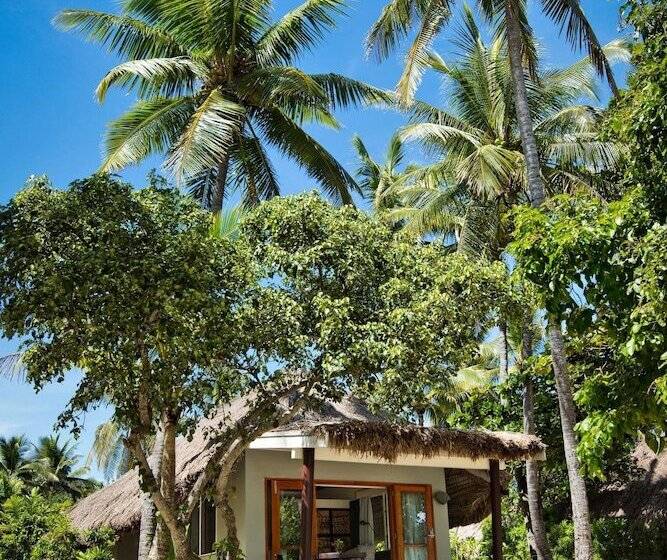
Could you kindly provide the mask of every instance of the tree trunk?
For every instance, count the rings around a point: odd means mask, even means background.
[[[241,553],[240,543],[238,537],[235,513],[230,503],[229,496],[229,476],[220,476],[216,483],[216,493],[217,497],[216,504],[220,509],[226,528],[226,536],[228,547],[226,558],[225,560],[239,560]]]
[[[538,560],[551,560],[552,556],[548,541],[544,522],[541,495],[540,474],[538,462],[528,460],[525,465],[526,471],[526,491],[532,535],[532,542]],[[534,435],[535,431],[534,414],[534,393],[532,380],[528,377],[525,381],[523,405],[524,425],[524,433]]]
[[[227,155],[222,162],[218,165],[215,188],[213,192],[209,210],[215,214],[221,213],[224,201],[226,181],[228,173],[229,160]]]
[[[138,560],[148,560],[156,534],[156,524],[157,518],[155,505],[149,493],[144,493],[141,512],[139,539]],[[161,475],[161,469],[164,444],[164,432],[160,429],[156,433],[155,440],[151,454],[149,458],[149,464],[155,478],[160,481]]]
[[[187,534],[187,526],[178,515],[175,487],[175,449],[176,423],[164,413],[163,418],[164,446],[162,464],[161,481],[157,480],[154,476],[141,442],[141,437],[136,433],[131,432],[125,440],[125,444],[138,462],[140,478],[142,486],[146,486],[159,513],[162,521],[167,528],[173,548],[173,555],[175,560],[199,560],[198,556],[190,550],[189,542]]]
[[[175,470],[176,462],[176,424],[168,414],[163,414],[163,423],[165,435],[163,459],[162,462],[162,478],[160,482],[161,493],[166,503],[171,512],[176,512],[178,507],[176,493],[176,474]],[[194,560],[200,558],[191,549],[186,529],[183,523],[178,521],[168,528],[172,543],[175,560]]]
[[[574,433],[575,411],[573,398],[567,375],[567,364],[560,324],[552,323],[549,328],[552,345],[552,357],[556,381],[573,511],[573,519],[575,534],[575,560],[590,560],[592,556],[592,541],[587,496],[584,482],[578,471],[578,460],[576,456],[576,441]],[[517,117],[526,165],[530,199],[533,207],[540,207],[544,201],[545,192],[540,173],[540,163],[536,140],[528,103],[523,64],[523,52],[520,23],[513,6],[515,0],[505,0],[505,9],[508,47],[508,51],[515,90],[515,101]],[[529,487],[534,487],[532,478],[535,473],[529,474],[527,464],[527,480],[531,480]],[[535,499],[539,502],[539,494]]]
[[[549,316],[549,331],[553,368],[558,398],[564,447],[570,490],[574,531],[575,560],[592,560],[593,553],[589,507],[585,482],[579,471],[579,462],[576,452],[577,443],[574,428],[576,421],[576,411],[570,381],[568,375],[565,348],[560,322],[557,318]]]
[[[534,130],[532,117],[530,111],[524,73],[523,58],[523,46],[520,22],[513,6],[516,0],[505,0],[505,11],[508,51],[513,79],[516,111],[523,151],[526,163],[528,185],[530,199],[533,206],[538,207],[544,202],[545,192],[540,172],[540,162]]]
[[[541,494],[540,473],[539,463],[534,461],[526,461],[525,469],[526,473],[526,494],[528,509],[530,517],[530,532],[529,541],[538,560],[551,560],[552,557],[544,522]],[[523,420],[524,433],[531,435],[536,435],[535,418],[534,391],[532,379],[524,373]],[[526,320],[522,330],[521,360],[523,369],[525,363],[532,354],[533,338],[530,330],[532,317]]]
[[[519,497],[519,505],[524,518],[524,522],[527,529],[527,539],[529,548],[530,558],[533,560],[537,560],[536,548],[527,496],[527,485],[525,469],[525,465],[518,465],[514,471],[514,477],[517,485],[517,489]]]
[[[499,378],[502,380],[506,380],[508,376],[509,358],[509,353],[507,333],[507,324],[505,321],[501,321],[499,328],[500,332],[499,339]]]

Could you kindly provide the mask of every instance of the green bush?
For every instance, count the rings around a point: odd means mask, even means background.
[[[593,522],[592,529],[595,552],[595,560],[664,560],[664,552],[667,548],[667,538],[659,529],[633,522],[624,518],[601,518]],[[570,521],[564,521],[550,528],[549,539],[552,546],[553,560],[570,560],[574,553],[574,545],[573,526]]]
[[[113,543],[112,533],[105,531],[96,531],[84,535],[76,531],[71,525],[66,513],[71,504],[66,501],[49,500],[34,491],[26,496],[15,495],[5,501],[0,510],[0,560],[112,560],[111,550]]]
[[[482,542],[474,538],[461,538],[451,531],[450,536],[450,540],[451,560],[483,560],[485,557],[482,551]]]

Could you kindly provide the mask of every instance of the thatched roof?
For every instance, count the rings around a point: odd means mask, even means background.
[[[446,487],[449,498],[448,509],[450,529],[478,523],[491,514],[490,479],[487,471],[464,469],[448,469],[446,471]],[[510,475],[502,470],[501,475],[501,486],[505,491],[510,479]]]
[[[327,438],[330,447],[391,461],[401,454],[419,455],[426,458],[438,455],[448,455],[475,459],[484,458],[511,460],[542,457],[545,447],[538,438],[515,433],[453,430],[392,423],[372,414],[361,400],[351,397],[339,403],[329,403],[317,411],[303,413],[286,426],[282,426],[273,431],[299,430],[305,434]],[[127,530],[138,524],[142,499],[137,471],[133,469],[111,484],[79,501],[72,510],[70,516],[75,526],[86,529],[107,525],[117,530]],[[177,459],[176,470],[177,482],[181,490],[186,489],[206,465],[211,452],[206,435],[210,429],[220,425],[230,425],[243,416],[247,409],[246,401],[239,399],[220,409],[213,417],[201,420],[190,441],[180,436],[177,441]]]
[[[636,478],[624,484],[611,484],[603,487],[601,491],[591,499],[591,507],[596,515],[614,517],[625,517],[632,520],[652,523],[667,530],[667,450],[657,455],[643,442],[636,447],[631,459],[638,473]]]
[[[542,457],[545,448],[538,438],[522,434],[507,432],[492,432],[477,430],[455,430],[394,423],[386,421],[362,421],[358,420],[338,423],[322,423],[313,427],[313,433],[327,437],[329,446],[336,449],[352,451],[360,455],[373,456],[392,462],[400,455],[417,455],[425,458],[446,455],[477,459],[519,460]]]

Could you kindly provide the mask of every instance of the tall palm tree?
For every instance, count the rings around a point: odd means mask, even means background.
[[[62,442],[59,435],[41,437],[35,447],[33,459],[37,465],[37,473],[42,489],[54,494],[65,494],[75,499],[83,496],[93,491],[99,487],[98,483],[92,479],[85,477],[89,470],[87,467],[76,467],[81,457],[76,454],[76,445],[70,440]]]
[[[414,38],[405,58],[404,70],[397,86],[398,100],[408,105],[412,102],[424,71],[429,65],[429,51],[434,40],[451,18],[454,0],[390,0],[368,34],[366,45],[368,53],[375,53],[380,60],[386,58],[413,29],[417,29]],[[541,179],[537,145],[532,129],[532,120],[528,102],[529,94],[526,84],[526,76],[533,73],[536,65],[536,52],[530,26],[526,16],[526,0],[478,0],[477,4],[481,13],[496,26],[496,35],[506,37],[516,100],[515,108],[525,156],[531,199],[538,206],[545,197]],[[599,75],[605,76],[614,92],[616,87],[611,67],[603,48],[582,9],[579,0],[541,0],[543,11],[565,34],[568,41],[576,48],[585,46],[591,61]]]
[[[401,189],[404,206],[393,210],[394,216],[403,220],[407,228],[421,234],[441,232],[455,239],[458,250],[499,259],[509,239],[500,217],[507,209],[530,199],[530,186],[524,164],[523,141],[515,110],[511,69],[505,37],[498,36],[489,47],[483,43],[472,13],[467,8],[464,12],[464,25],[457,41],[464,52],[463,61],[452,66],[430,51],[424,67],[432,68],[445,76],[453,110],[447,111],[419,102],[413,104],[413,123],[402,132],[402,138],[419,140],[439,160],[414,174]],[[594,69],[588,58],[562,70],[540,71],[537,61],[532,76],[527,76],[530,109],[540,150],[540,174],[546,179],[549,192],[593,187],[595,172],[614,165],[618,155],[618,147],[597,140],[596,133],[599,111],[588,105],[577,104],[581,97],[597,98]],[[530,462],[527,466],[528,494],[535,548],[539,558],[549,558],[550,554],[539,509],[539,489],[537,464]],[[534,432],[532,392],[528,382],[525,391],[524,414],[526,432]],[[627,58],[627,50],[621,42],[615,42],[604,48],[606,59]],[[524,344],[523,361],[530,355],[531,344]]]
[[[495,22],[497,34],[506,37],[512,77],[514,104],[524,157],[530,203],[535,207],[540,207],[546,197],[541,170],[541,159],[529,102],[528,78],[535,70],[535,50],[531,38],[532,32],[526,16],[526,0],[477,0],[480,10],[489,21]],[[390,0],[370,32],[367,41],[368,50],[376,52],[381,59],[387,56],[415,26],[417,31],[406,58],[404,71],[398,85],[398,98],[408,104],[413,97],[429,59],[428,52],[434,39],[451,17],[453,0]],[[575,529],[575,560],[591,560],[593,554],[588,501],[584,481],[579,472],[579,463],[576,455],[575,418],[575,406],[567,374],[567,362],[559,317],[550,317],[551,352],[559,402]],[[596,35],[585,15],[578,0],[541,0],[542,10],[565,34],[568,41],[575,47],[585,46],[592,64],[599,75],[606,77],[613,92],[617,90],[610,64]]]
[[[338,124],[332,113],[337,108],[390,102],[388,93],[338,74],[307,74],[294,65],[300,55],[313,49],[336,24],[336,17],[344,12],[346,0],[308,0],[276,21],[272,21],[273,0],[123,0],[120,15],[86,10],[65,10],[54,20],[60,28],[81,32],[87,39],[103,44],[126,60],[108,72],[97,87],[97,96],[102,102],[113,85],[136,91],[140,99],[128,112],[110,124],[105,141],[104,171],[114,171],[136,163],[155,153],[166,154],[166,166],[190,185],[192,192],[216,213],[231,190],[241,189],[247,205],[279,193],[279,184],[267,151],[269,145],[295,161],[337,202],[348,203],[357,187],[352,177],[323,146],[304,130],[303,125],[313,122],[336,128]]]
[[[20,436],[0,437],[0,471],[12,479],[20,481],[25,484],[31,484],[35,475],[36,464],[30,454],[30,442],[24,435],[18,435]]]

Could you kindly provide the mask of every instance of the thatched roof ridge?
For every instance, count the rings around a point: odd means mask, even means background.
[[[305,434],[328,438],[329,445],[333,448],[392,461],[400,454],[419,455],[426,458],[441,454],[471,458],[489,458],[503,460],[538,458],[544,453],[545,446],[536,437],[504,432],[450,430],[438,428],[423,428],[413,425],[393,423],[371,413],[360,399],[349,397],[338,403],[327,403],[318,410],[302,413],[286,426],[282,426],[274,431],[299,430]],[[107,525],[119,531],[130,529],[138,524],[142,500],[137,469],[127,473],[111,484],[77,502],[70,514],[73,524],[83,530]],[[246,399],[237,399],[210,417],[200,421],[191,439],[180,437],[176,441],[177,455],[176,474],[178,487],[182,493],[189,487],[208,462],[211,451],[207,435],[211,429],[232,424],[243,416],[248,407]]]

